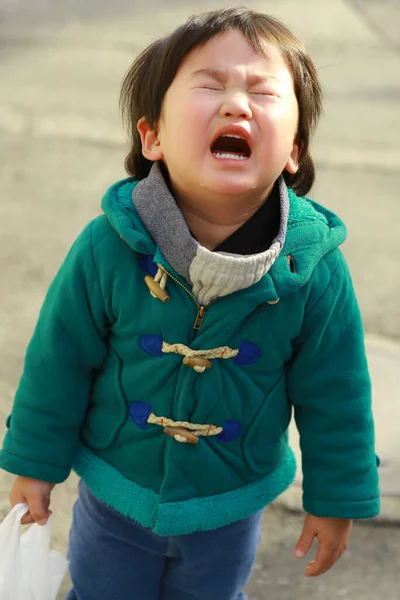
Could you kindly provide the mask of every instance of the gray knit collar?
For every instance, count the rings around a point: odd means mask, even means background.
[[[159,165],[155,162],[148,177],[140,181],[133,190],[133,202],[143,222],[162,253],[173,269],[193,287],[193,292],[200,303],[206,306],[214,299],[251,286],[259,281],[269,270],[279,255],[285,241],[289,211],[289,202],[287,189],[282,175],[278,180],[280,203],[280,229],[270,248],[261,253],[249,256],[212,252],[200,245],[192,236],[184,218],[165,181]]]

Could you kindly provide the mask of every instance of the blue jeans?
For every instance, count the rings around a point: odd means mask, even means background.
[[[70,570],[73,587],[65,600],[245,600],[244,588],[250,577],[259,541],[262,511],[249,518],[221,528],[217,530],[172,537],[161,537],[105,505],[94,496],[81,481],[78,499],[74,508],[69,550]]]

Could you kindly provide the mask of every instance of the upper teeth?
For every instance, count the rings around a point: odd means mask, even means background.
[[[221,137],[228,137],[240,139],[246,139],[243,136],[231,134],[225,134]]]

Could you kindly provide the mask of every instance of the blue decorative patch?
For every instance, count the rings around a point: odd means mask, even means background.
[[[129,414],[132,419],[136,425],[140,428],[144,430],[147,428],[147,422],[150,415],[152,411],[152,406],[144,402],[138,401],[132,403],[129,410]]]
[[[235,366],[246,366],[255,363],[259,358],[261,354],[261,349],[255,344],[251,342],[243,340],[239,347],[239,354],[234,358],[233,362]]]
[[[148,334],[150,335],[145,335],[141,336],[140,341],[140,346],[142,350],[151,355],[156,357],[163,358],[164,354],[162,350],[163,339],[161,334],[159,335],[152,335]]]
[[[223,430],[220,434],[216,436],[217,441],[221,443],[234,441],[238,438],[241,433],[242,429],[242,425],[238,422],[233,420],[226,420],[223,426]]]
[[[158,270],[157,266],[154,262],[152,256],[144,254],[140,254],[139,257],[139,262],[140,266],[145,273],[148,274],[153,277],[155,276]]]

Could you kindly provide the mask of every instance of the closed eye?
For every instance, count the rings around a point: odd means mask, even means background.
[[[254,95],[263,96],[278,97],[276,93],[269,91],[257,92],[251,91],[250,94]]]
[[[201,89],[205,89],[213,91],[223,91],[222,88],[217,88],[209,86],[201,86],[200,90]]]

